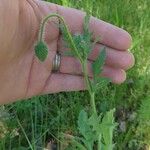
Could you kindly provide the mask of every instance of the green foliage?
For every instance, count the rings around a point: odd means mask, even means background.
[[[86,52],[87,58],[88,56],[91,52],[93,49],[93,48],[98,41],[96,39],[94,43],[91,42],[92,40],[93,33],[89,30],[90,18],[91,18],[89,14],[86,14],[85,19],[84,17],[83,28],[83,38],[82,39],[84,40],[80,40],[85,42],[83,42],[84,44],[84,48]]]
[[[106,51],[104,47],[103,49],[95,61],[92,65],[93,75],[93,80],[92,85],[94,92],[100,91],[99,90],[99,89],[105,86],[109,83],[110,83],[110,79],[102,77],[100,77],[101,72],[102,74],[104,64],[106,59]]]
[[[93,87],[95,93],[100,92],[98,91],[104,87],[106,87],[106,85],[107,85],[112,81],[108,78],[98,77],[100,78],[98,78],[95,80],[94,81],[93,85],[92,83]]]
[[[64,46],[70,50],[68,53],[69,56],[69,52],[70,52],[70,55],[72,55],[72,56],[77,56],[75,51],[72,50],[75,48],[72,46],[71,42],[70,42],[69,35],[68,35],[68,32],[66,31],[65,25],[62,23],[59,24],[59,28],[60,28],[64,43]],[[71,51],[71,52],[70,51]]]
[[[83,110],[82,110],[79,115],[78,122],[78,127],[79,131],[82,136],[82,138],[80,138],[80,142],[84,144],[82,145],[88,150],[93,150],[94,148],[94,147],[98,150],[112,150],[114,146],[112,140],[113,142],[113,132],[116,126],[116,123],[114,123],[114,119],[113,114],[114,114],[114,110],[111,110],[104,115],[104,117],[101,113],[98,117],[96,114],[92,114],[89,118],[87,112],[86,112]],[[80,143],[77,141],[76,141],[76,142]]]
[[[79,115],[78,122],[78,128],[80,133],[83,137],[82,141],[87,149],[90,150],[92,150],[94,145],[95,138],[95,134],[93,132],[89,123],[88,124],[89,120],[88,115],[84,110],[82,110]]]
[[[44,62],[47,57],[48,53],[48,48],[45,42],[43,41],[39,41],[35,47],[35,53],[39,60],[43,62],[43,60]]]
[[[73,56],[79,58],[80,55],[80,59],[81,57],[83,61],[86,61],[94,45],[93,44],[91,41],[92,41],[92,34],[89,30],[89,26],[90,16],[88,15],[86,15],[84,19],[83,28],[83,33],[72,35],[71,34],[72,40],[73,41],[76,48],[75,52],[74,49],[74,48],[70,41],[69,35],[63,24],[60,24],[60,28],[63,36],[63,39],[65,43],[65,45],[70,51],[65,53],[66,55]],[[96,45],[96,42],[95,43]]]
[[[143,100],[142,101],[140,107],[140,109],[138,111],[138,117],[140,118],[138,118],[140,122],[146,122],[144,123],[149,122],[150,124],[150,97],[147,97]]]
[[[139,107],[138,114],[138,123],[136,135],[141,137],[144,144],[150,144],[150,133],[149,135],[150,127],[150,96],[149,96],[145,98],[141,101],[140,109]]]
[[[113,141],[113,132],[117,124],[115,122],[114,124],[114,119],[113,114],[115,111],[116,110],[112,110],[108,112],[107,111],[106,116],[105,114],[102,120],[101,128],[104,142],[103,146],[104,150],[112,150],[114,148]]]
[[[92,65],[93,72],[94,76],[94,80],[96,81],[102,71],[103,67],[106,57],[106,52],[105,48],[104,48],[95,61]]]

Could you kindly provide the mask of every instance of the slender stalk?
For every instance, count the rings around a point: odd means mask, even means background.
[[[17,121],[26,139],[28,143],[31,150],[34,150],[30,141],[25,131],[18,118],[17,116]]]
[[[86,85],[88,89],[90,96],[92,92],[92,90],[90,86],[88,74],[87,65],[87,61],[83,61],[85,62],[81,62],[82,66],[82,68],[85,80]]]
[[[86,86],[87,86],[90,97],[90,101],[93,113],[96,114],[97,114],[95,100],[95,92],[93,92],[93,90],[90,84],[91,84],[88,76],[87,63],[87,61],[85,61],[82,63],[82,67],[83,71],[86,84]]]
[[[97,147],[98,145],[97,149],[100,150],[101,150],[101,140],[102,138],[101,133],[98,138],[98,143]]]
[[[94,113],[97,115],[97,113],[95,101],[95,95],[94,91],[91,95],[91,105]]]
[[[82,60],[82,59],[78,52],[77,48],[76,47],[72,38],[72,35],[71,35],[67,25],[66,24],[64,19],[62,19],[64,18],[57,14],[51,14],[49,15],[43,19],[42,23],[41,24],[39,35],[39,36],[38,40],[41,41],[43,40],[44,31],[45,25],[48,20],[53,17],[55,17],[59,18],[62,22],[65,28],[66,32],[68,35],[69,40],[72,45],[73,49],[81,62]]]

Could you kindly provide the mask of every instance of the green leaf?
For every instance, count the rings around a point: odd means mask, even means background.
[[[74,49],[73,45],[71,43],[68,35],[64,25],[62,24],[59,25],[60,28],[62,33],[63,39],[65,43],[65,47],[69,49],[74,54],[69,53],[69,55],[74,56],[78,58],[79,55],[82,59],[82,60],[86,60],[88,56],[89,52],[91,52],[92,48],[92,46],[93,46],[91,41],[92,39],[92,34],[89,30],[89,24],[90,16],[88,15],[86,15],[84,19],[83,28],[83,32],[82,34],[78,34],[72,35],[72,38],[75,46],[77,50],[77,52],[72,51],[74,50]],[[79,54],[76,54],[77,53]]]
[[[95,80],[91,82],[91,86],[93,90],[95,93],[99,91],[101,89],[107,86],[111,81],[112,80],[108,78],[98,77],[94,79]]]
[[[62,33],[62,35],[64,43],[64,47],[68,49],[70,52],[67,52],[66,56],[67,55],[73,56],[77,58],[78,58],[78,53],[79,55],[80,49],[76,46],[78,46],[81,40],[78,38],[77,39],[76,37],[77,36],[75,35],[71,35],[71,32],[70,34],[76,48],[77,48],[78,52],[75,51],[74,48],[73,44],[71,42],[67,31],[64,25],[65,24],[60,24],[59,26]],[[76,38],[76,39],[76,42],[75,39]]]
[[[60,23],[59,26],[59,27],[61,31],[62,37],[65,43],[65,47],[68,48],[70,49],[68,50],[73,50],[73,47],[70,41],[69,36],[65,27],[64,24]]]
[[[87,113],[83,110],[82,110],[79,115],[78,120],[78,127],[79,131],[83,136],[84,138],[89,139],[90,137],[89,138],[90,127],[87,122],[88,122],[88,117]]]
[[[96,90],[98,90],[108,85],[111,81],[111,79],[107,78],[100,77],[96,78],[96,82],[95,85]]]
[[[89,118],[88,122],[90,126],[92,126],[93,131],[98,131],[99,131],[99,124],[100,126],[101,119],[101,115],[99,116],[96,115],[98,114],[91,114],[93,115]],[[98,136],[99,134],[99,132],[98,132]]]
[[[89,26],[90,18],[91,16],[87,13],[84,19],[83,27],[84,33],[88,33],[87,32],[89,33]]]
[[[102,114],[98,116],[95,114],[91,114],[93,115],[89,118],[88,122],[92,128],[93,131],[95,131],[95,138],[98,140],[96,141],[100,144],[97,145],[101,146],[97,148],[99,149],[108,150],[112,150],[113,148],[113,133],[115,126],[116,128],[116,123],[114,121],[114,117],[113,115],[115,110],[113,110],[115,109],[111,110],[104,115],[102,119]]]
[[[45,42],[41,41],[40,42],[39,41],[35,47],[35,53],[39,60],[43,62],[44,60],[45,62],[46,57],[47,59],[48,53],[48,48]]]
[[[80,58],[81,56],[84,61],[87,57],[86,51],[87,47],[86,41],[84,40],[83,35],[79,34],[75,34],[74,36],[73,34],[73,40],[76,47],[79,55],[80,55]]]
[[[111,110],[105,114],[102,120],[102,122],[100,126],[102,132],[104,143],[104,150],[112,150],[114,146],[113,145],[113,132],[115,128],[117,125],[114,121],[114,117],[113,115],[115,111],[115,109],[113,109]]]
[[[113,116],[115,109],[114,109],[107,112],[103,115],[101,114],[98,116],[97,114],[93,114],[89,117],[88,118],[88,114],[83,110],[80,112],[78,120],[78,127],[81,134],[81,135],[85,138],[81,139],[85,146],[88,150],[92,150],[95,142],[99,144],[97,145],[99,150],[112,150],[114,146],[113,141],[113,132],[117,124],[114,121],[114,116]]]
[[[78,128],[80,133],[83,137],[85,139],[82,139],[82,141],[88,150],[92,150],[94,143],[95,138],[95,134],[92,130],[89,124],[88,120],[88,116],[87,112],[86,112],[83,110],[82,110],[79,115],[78,120]]]
[[[92,65],[93,75],[94,73],[94,81],[98,76],[99,78],[99,76],[102,71],[102,69],[104,65],[106,58],[106,53],[105,46],[103,49],[96,60]]]
[[[91,43],[93,34],[89,29],[90,17],[92,17],[88,14],[87,13],[84,19],[83,30],[83,35],[82,35],[85,42],[85,49],[87,56],[90,54],[93,48],[93,44],[92,41]]]
[[[145,98],[144,98],[141,103],[140,107],[138,111],[138,117],[140,122],[150,122],[150,96],[149,96]]]

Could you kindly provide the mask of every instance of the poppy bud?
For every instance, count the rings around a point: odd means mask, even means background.
[[[41,62],[44,62],[47,57],[48,53],[48,49],[47,44],[43,41],[39,41],[35,47],[35,53],[38,58]]]

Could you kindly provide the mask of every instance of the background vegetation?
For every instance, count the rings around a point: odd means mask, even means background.
[[[97,97],[101,97],[101,101],[97,101],[100,111],[104,112],[112,108],[117,108],[116,119],[119,124],[118,128],[114,134],[114,140],[117,150],[130,150],[147,149],[150,144],[150,71],[150,18],[150,0],[48,0],[51,2],[88,11],[93,15],[101,19],[116,25],[127,30],[133,37],[133,44],[131,50],[134,54],[136,59],[136,66],[128,72],[127,81],[121,85],[110,85],[100,91]],[[27,101],[27,100],[9,105],[1,106],[0,109],[0,150],[19,150],[42,149],[47,147],[47,145],[55,147],[53,140],[58,141],[57,136],[60,131],[62,131],[68,134],[77,134],[77,118],[80,111],[87,103],[88,96],[86,92],[72,92],[70,93],[63,93],[51,95],[47,95],[39,97],[35,97]]]

